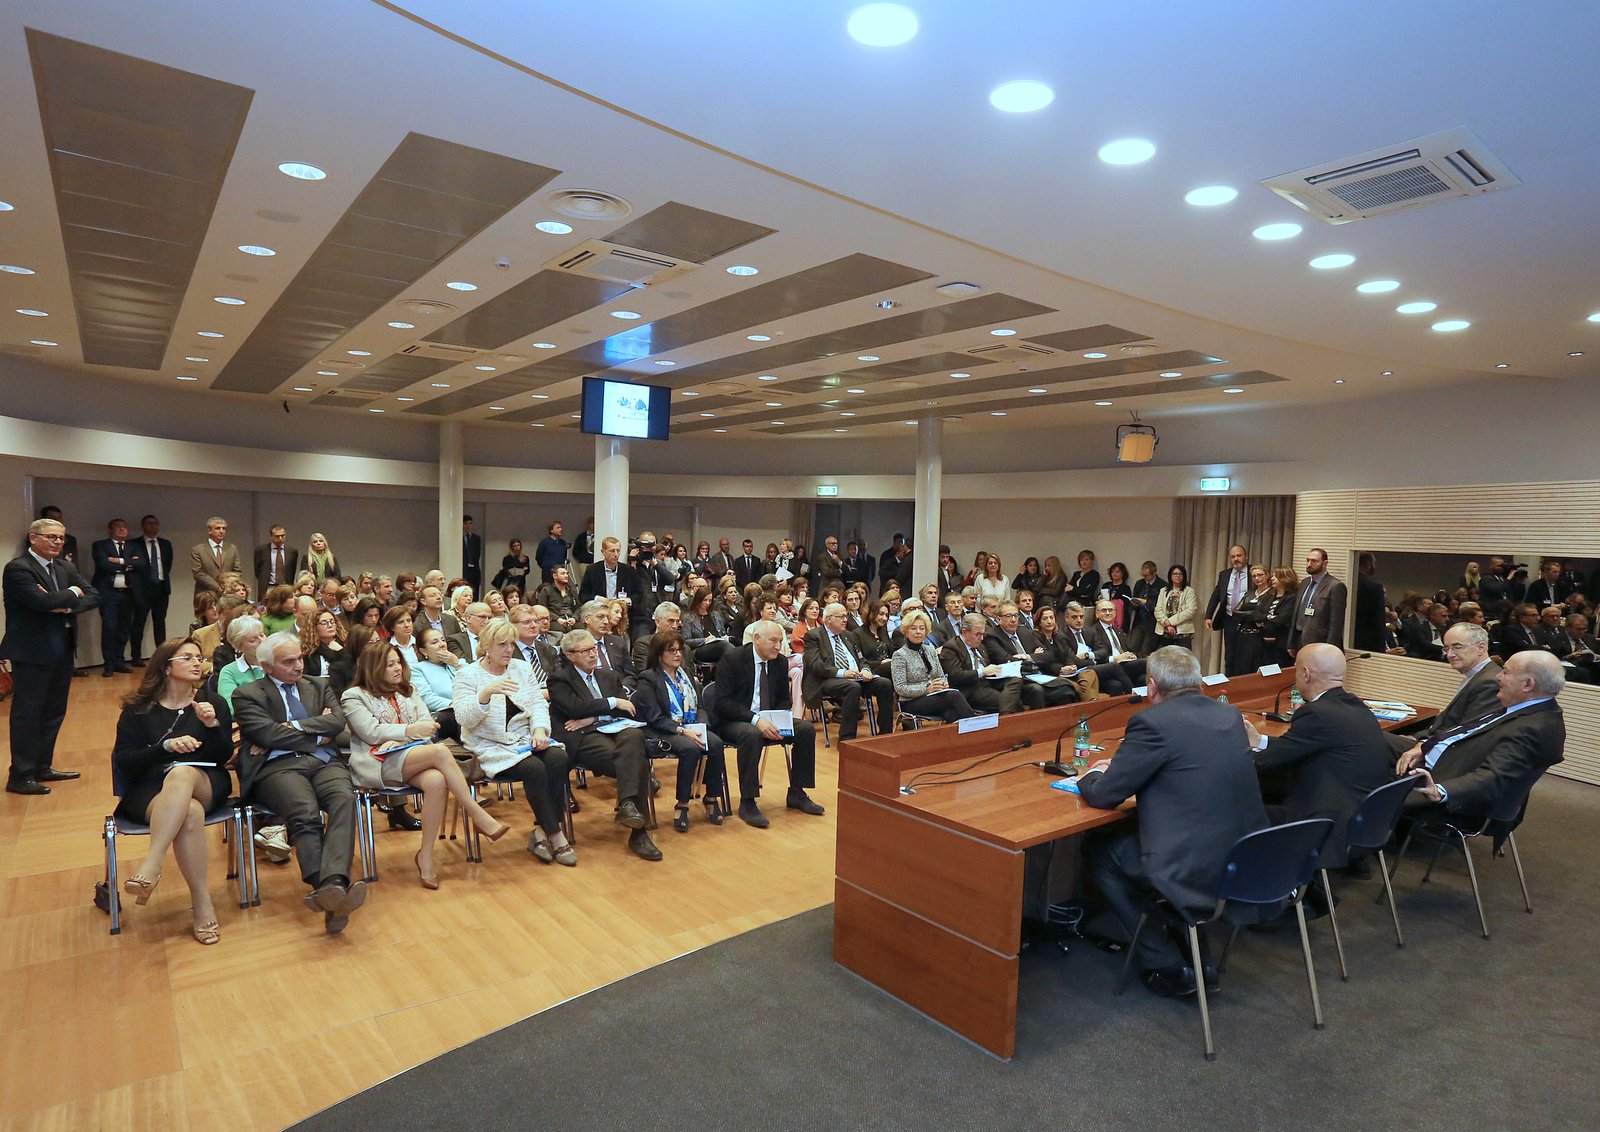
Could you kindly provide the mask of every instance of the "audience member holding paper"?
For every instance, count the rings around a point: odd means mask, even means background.
[[[945,676],[935,648],[929,641],[929,617],[920,609],[904,616],[900,628],[906,642],[890,658],[894,693],[900,698],[900,711],[916,716],[953,722],[976,714],[960,691],[953,688]]]
[[[440,887],[432,853],[443,821],[446,793],[456,796],[465,818],[492,841],[500,840],[511,828],[488,814],[477,802],[451,751],[433,739],[439,729],[411,678],[410,667],[402,648],[392,641],[370,644],[357,659],[354,682],[340,698],[350,737],[350,768],[357,785],[367,790],[413,787],[423,792],[420,847],[414,858],[422,886],[431,890]]]
[[[1102,697],[1098,676],[1092,668],[1080,668],[1069,651],[1069,641],[1058,632],[1058,614],[1053,606],[1042,606],[1035,613],[1036,630],[1034,636],[1035,646],[1032,651],[1033,658],[1042,673],[1070,682],[1075,689],[1079,700],[1087,702]]]
[[[618,800],[614,821],[630,830],[627,847],[643,860],[660,861],[663,855],[646,830],[646,793],[650,788],[650,777],[641,728],[626,726],[635,721],[637,710],[629,698],[616,671],[599,668],[597,641],[587,630],[575,630],[562,637],[562,651],[568,663],[550,678],[551,712],[557,731],[568,739],[575,763],[595,774],[615,778]]]
[[[960,633],[957,639],[947,643],[939,653],[940,663],[951,685],[958,690],[973,708],[980,712],[1014,713],[1023,710],[1023,689],[1030,686],[1037,695],[1037,687],[1015,677],[1000,677],[1000,665],[988,661],[984,651],[984,638],[990,622],[981,614],[968,612],[960,620]]]
[[[1045,650],[1032,631],[1021,626],[1019,608],[1013,600],[1006,600],[998,605],[996,621],[985,631],[984,646],[987,659],[1000,666],[999,676],[1023,678],[1022,701],[1025,708],[1074,704],[1079,698],[1078,690],[1069,680],[1043,670],[1039,662]]]
[[[221,698],[197,699],[196,692],[205,680],[203,651],[191,636],[166,641],[152,652],[137,690],[126,698],[118,721],[112,759],[114,789],[120,795],[116,816],[150,826],[149,850],[138,868],[124,883],[124,890],[143,906],[159,882],[166,853],[171,848],[190,892],[194,938],[202,944],[216,944],[221,937],[207,883],[208,844],[203,815],[228,799],[232,781],[225,767],[232,753],[230,713]]]
[[[723,740],[710,730],[701,706],[702,691],[685,661],[687,650],[683,637],[674,630],[659,631],[651,637],[644,670],[635,686],[635,705],[647,738],[661,742],[678,759],[674,829],[682,834],[688,832],[690,807],[698,763],[705,759],[704,802],[709,823],[722,826],[721,796],[726,773]]]
[[[831,603],[823,611],[820,626],[806,634],[803,651],[804,663],[802,686],[806,706],[817,707],[825,697],[837,705],[839,713],[839,737],[842,742],[856,737],[864,696],[875,700],[879,733],[889,733],[893,727],[893,686],[890,680],[874,674],[857,651],[858,643],[846,628],[847,612],[841,603]]]

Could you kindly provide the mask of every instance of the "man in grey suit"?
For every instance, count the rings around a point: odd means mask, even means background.
[[[266,677],[236,689],[231,705],[243,740],[238,766],[242,799],[256,801],[284,820],[304,880],[311,889],[304,899],[308,908],[324,913],[325,931],[332,935],[344,930],[351,914],[366,900],[365,882],[350,879],[356,821],[356,799],[346,757],[335,744],[347,725],[337,697],[323,680],[303,675],[304,664],[298,635],[288,631],[271,634],[257,649],[257,660],[265,670]]]
[[[1313,643],[1327,643],[1342,648],[1347,591],[1346,585],[1327,571],[1327,551],[1314,547],[1306,556],[1306,576],[1297,591],[1288,645],[1291,654],[1302,645]]]
[[[1425,738],[1479,717],[1496,706],[1500,668],[1489,656],[1489,635],[1482,626],[1463,622],[1450,627],[1443,636],[1445,660],[1464,678],[1450,701],[1437,715],[1428,729],[1415,738]]]

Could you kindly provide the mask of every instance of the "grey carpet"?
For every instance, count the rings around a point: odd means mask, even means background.
[[[1328,1028],[1313,1031],[1297,937],[1244,933],[1213,1005],[1218,1061],[1202,1060],[1197,1009],[1189,1002],[1156,999],[1136,985],[1115,999],[1116,957],[1080,943],[1066,956],[1028,953],[1023,961],[1017,1057],[1002,1064],[839,968],[831,962],[831,908],[819,909],[741,936],[598,990],[439,1057],[303,1122],[306,1129],[637,1128],[1063,1128],[1586,1129],[1600,1128],[1600,1094],[1591,1075],[1600,1038],[1600,972],[1592,958],[1597,920],[1594,847],[1600,839],[1600,789],[1546,778],[1519,837],[1537,914],[1524,914],[1510,860],[1478,856],[1493,939],[1480,938],[1459,856],[1419,888],[1422,865],[1413,853],[1398,878],[1406,949],[1395,949],[1386,909],[1371,902],[1378,882],[1345,882],[1340,908],[1352,980],[1340,983],[1326,921],[1311,925]]]

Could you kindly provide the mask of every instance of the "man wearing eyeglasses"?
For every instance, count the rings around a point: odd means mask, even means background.
[[[1498,679],[1501,669],[1489,656],[1489,635],[1482,626],[1468,623],[1457,623],[1444,634],[1444,656],[1448,664],[1464,677],[1450,703],[1438,713],[1429,729],[1405,738],[1406,747],[1455,727],[1466,721],[1475,719],[1496,707],[1498,702]]]
[[[63,523],[43,517],[29,526],[27,550],[5,566],[3,574],[3,601],[6,618],[5,636],[0,642],[0,657],[12,662],[14,692],[10,710],[11,759],[6,790],[21,795],[49,795],[49,782],[78,779],[79,772],[53,768],[56,739],[66,713],[73,674],[76,640],[75,615],[100,604],[97,592],[62,553],[67,537]]]

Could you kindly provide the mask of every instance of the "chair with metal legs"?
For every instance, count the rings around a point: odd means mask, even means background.
[[[1347,828],[1347,844],[1353,859],[1358,851],[1376,852],[1383,881],[1383,891],[1380,896],[1387,895],[1398,947],[1404,946],[1385,849],[1401,815],[1406,798],[1416,786],[1413,780],[1402,778],[1375,789],[1367,795],[1350,819]],[[1341,980],[1348,980],[1348,971],[1328,869],[1321,867],[1319,873],[1328,904],[1330,925],[1339,961]]]
[[[371,790],[356,786],[357,808],[357,840],[360,852],[363,872],[362,879],[368,883],[376,883],[379,879],[376,858],[374,799],[378,798],[399,800],[403,803],[410,801],[420,806],[423,791],[413,786],[391,787]]]
[[[837,710],[837,705],[825,695],[818,703],[809,709],[811,718],[822,738],[825,749],[831,747],[828,731],[828,713],[830,708]],[[876,735],[878,731],[876,722],[875,701],[863,693],[862,703],[864,710],[864,718],[869,730],[869,735]]]
[[[488,777],[482,782],[468,784],[475,800],[480,786],[493,785],[497,791],[502,787],[509,787],[509,799],[514,802],[516,787],[521,784],[521,779],[515,775],[513,770],[509,769]],[[575,837],[572,818],[570,767],[569,777],[562,782],[561,796],[558,800],[562,814],[562,828],[568,842],[575,845]],[[467,855],[466,860],[472,863],[481,863],[483,859],[481,848],[481,834],[471,822],[464,822]]]
[[[1237,937],[1245,911],[1286,904],[1293,907],[1297,918],[1316,1030],[1324,1026],[1302,900],[1316,871],[1319,854],[1333,828],[1333,820],[1320,817],[1271,827],[1241,837],[1227,853],[1214,911],[1203,919],[1185,923],[1201,1015],[1206,1060],[1216,1059],[1198,930],[1207,923],[1224,922],[1234,925],[1217,967],[1223,970],[1228,952]],[[1147,911],[1139,919],[1114,993],[1120,995],[1125,988],[1136,945],[1150,915]]]
[[[111,936],[121,933],[121,896],[117,852],[117,837],[150,836],[149,824],[132,821],[112,814],[105,817],[102,833],[105,851],[105,883],[107,894]],[[224,843],[229,845],[232,857],[226,879],[238,881],[240,909],[250,906],[243,860],[248,855],[244,849],[248,841],[243,835],[242,807],[236,800],[213,807],[204,817],[205,826],[224,825]]]

